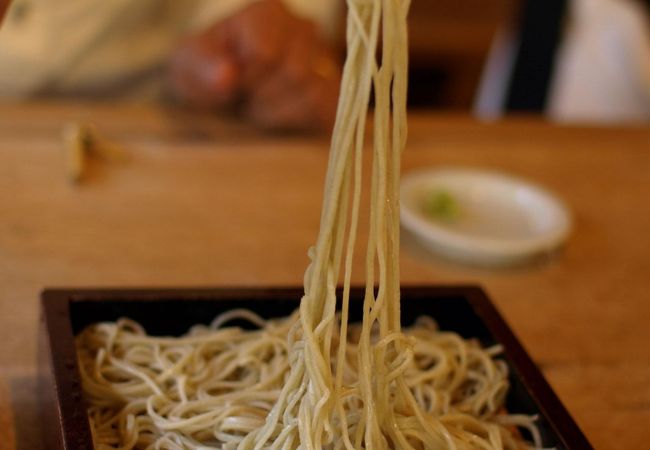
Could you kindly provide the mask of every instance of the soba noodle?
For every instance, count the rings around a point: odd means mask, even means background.
[[[504,414],[503,403],[508,387],[506,364],[494,358],[499,348],[482,349],[476,342],[464,340],[455,334],[439,331],[432,320],[423,318],[410,329],[400,329],[399,258],[399,183],[400,157],[406,141],[407,0],[348,0],[347,44],[348,50],[328,166],[319,235],[315,246],[308,251],[311,261],[304,278],[305,293],[298,311],[286,319],[267,321],[248,311],[232,311],[217,317],[210,327],[197,326],[180,338],[151,337],[137,324],[129,320],[93,325],[81,333],[77,340],[83,385],[90,406],[88,410],[97,449],[214,449],[239,450],[398,449],[513,449],[527,446],[513,429],[517,426],[528,428],[539,446],[537,432],[530,417]],[[349,298],[360,206],[362,177],[361,162],[371,90],[375,101],[369,228],[366,250],[366,286],[361,324],[348,325]],[[246,319],[258,328],[252,331],[225,325],[233,318]],[[341,313],[337,314],[336,287],[342,272]],[[380,37],[382,42],[379,63],[376,54]]]

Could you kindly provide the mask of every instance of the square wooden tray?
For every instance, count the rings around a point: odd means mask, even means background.
[[[265,318],[286,316],[296,308],[303,292],[302,288],[220,288],[219,289],[47,289],[42,293],[39,350],[39,395],[44,423],[44,438],[49,450],[92,450],[93,446],[80,379],[73,336],[92,323],[127,317],[140,322],[151,335],[181,335],[194,324],[209,323],[217,314],[233,308],[249,308]],[[486,345],[500,343],[504,348],[503,358],[509,363],[511,388],[506,401],[506,408],[512,412],[538,415],[544,446],[560,449],[591,449],[591,446],[493,305],[481,289],[473,286],[451,287],[407,287],[402,289],[402,322],[406,326],[422,315],[432,315],[443,330],[455,331],[466,338],[476,338]],[[351,298],[351,321],[358,321],[363,290],[354,288]]]

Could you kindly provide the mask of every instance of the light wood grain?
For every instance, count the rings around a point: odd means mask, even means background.
[[[36,104],[0,106],[0,365],[0,448],[37,449],[39,444],[36,426],[35,362],[39,291],[46,286],[247,286],[300,284],[307,261],[306,251],[316,238],[327,151],[327,138],[265,136],[238,123],[144,107]],[[553,190],[567,202],[574,214],[576,228],[565,251],[532,266],[504,271],[466,267],[440,260],[424,252],[409,235],[403,236],[402,279],[404,283],[477,283],[484,286],[596,448],[622,449],[647,448],[647,425],[650,421],[650,205],[650,129],[563,128],[523,119],[484,125],[462,117],[425,115],[412,117],[409,148],[404,155],[404,171],[431,165],[464,165],[491,168],[526,177]],[[72,119],[95,123],[106,136],[129,149],[130,161],[124,164],[94,164],[88,178],[77,187],[67,183],[59,135],[64,124]],[[354,280],[362,280],[358,269]]]

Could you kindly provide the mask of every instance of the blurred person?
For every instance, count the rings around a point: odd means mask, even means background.
[[[643,0],[527,0],[524,6],[523,22],[519,31],[505,29],[495,40],[484,74],[475,109],[479,116],[489,118],[499,117],[506,112],[543,112],[552,119],[564,122],[597,123],[650,123],[650,1]]]
[[[199,108],[237,113],[263,128],[329,130],[334,118],[340,80],[340,63],[325,35],[333,29],[337,0],[77,0],[13,0],[0,27],[0,100],[19,100],[37,97],[64,97],[150,101],[171,97],[184,104]],[[0,13],[5,5],[7,1],[0,0]]]
[[[650,122],[650,15],[640,2],[628,0],[575,0],[570,6],[569,14],[571,26],[558,51],[552,88],[549,93],[549,112],[552,117],[565,121],[614,122]]]

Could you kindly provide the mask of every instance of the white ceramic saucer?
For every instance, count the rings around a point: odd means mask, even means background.
[[[554,250],[566,240],[570,232],[572,224],[568,209],[557,197],[540,187],[519,178],[495,172],[463,168],[438,168],[415,171],[403,177],[401,185],[401,225],[411,232],[421,243],[434,252],[459,261],[480,265],[511,265],[528,261]]]

